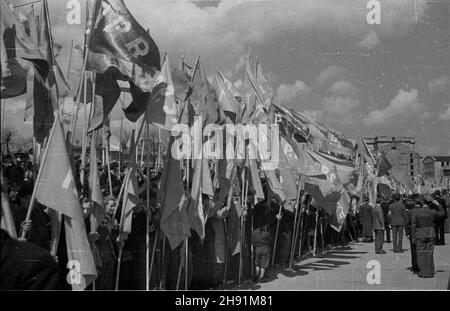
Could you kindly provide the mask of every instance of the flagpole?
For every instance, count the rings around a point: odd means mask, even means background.
[[[105,137],[106,147],[106,151],[105,149],[106,157],[105,155],[106,161],[108,174],[108,178],[109,188],[110,195],[113,195],[112,180],[111,174],[110,159],[110,146],[109,139],[106,139],[106,137]],[[104,132],[103,130],[103,134],[105,135]]]
[[[122,146],[122,138],[123,122],[123,117],[121,117],[120,129],[119,138],[120,147],[119,154],[119,178],[120,176],[121,165],[122,151],[123,153]]]
[[[31,214],[34,206],[34,202],[36,198],[36,193],[37,187],[41,178],[42,173],[44,165],[42,165],[45,161],[48,155],[48,153],[50,142],[54,134],[55,126],[56,128],[56,123],[59,122],[59,117],[57,114],[49,135],[48,141],[46,145],[44,153],[35,183],[30,201],[29,206],[24,224],[29,222],[31,218]],[[26,230],[22,230],[21,237],[18,239],[21,241],[27,241],[26,236],[27,232]]]
[[[315,228],[314,235],[313,252],[313,256],[317,255],[316,254],[317,238],[318,221],[318,208],[320,207],[316,207],[315,210]]]
[[[299,200],[298,206],[297,209],[298,209],[297,224],[295,228],[294,226],[294,233],[292,251],[292,261],[294,260],[296,247],[297,247],[297,240],[301,237],[298,235],[301,235],[300,228],[302,223],[303,201],[306,195],[302,195]]]
[[[147,148],[147,152],[146,175],[147,179],[146,194],[146,290],[149,291],[150,281],[150,272],[149,268],[150,258],[150,230],[149,226],[150,218],[150,165],[150,157],[149,146],[150,148],[149,139],[149,125],[146,121],[146,132]]]
[[[283,203],[280,203],[279,209],[278,213],[276,217],[277,217],[277,225],[275,235],[274,246],[273,250],[271,266],[271,270],[273,270],[273,266],[274,264],[276,251],[278,235],[279,231],[279,229],[281,218],[282,217],[281,214]]]
[[[93,26],[93,22],[96,17],[96,13],[99,13],[94,11],[92,15],[92,19],[88,18],[88,14],[86,14],[87,23],[89,27],[85,32],[85,46],[83,62],[82,67],[81,77],[79,85],[77,92],[75,107],[76,107],[76,112],[72,116],[71,120],[70,133],[70,148],[69,152],[72,152],[73,141],[75,136],[74,134],[76,129],[76,125],[78,117],[79,107],[80,102],[82,77],[84,76],[88,59],[89,52],[88,48],[90,37],[92,33]],[[88,11],[88,7],[86,5],[86,11]],[[95,84],[95,78],[93,82]]]
[[[298,254],[299,259],[301,258],[302,244],[304,235],[306,228],[306,227],[305,223],[307,219],[307,215],[304,216],[306,217],[301,218],[300,217],[301,222],[300,225],[304,225],[301,228],[300,234],[299,249],[299,256]],[[311,199],[309,198],[306,203],[305,206],[305,211],[309,210],[309,207]],[[301,215],[299,216],[301,217]]]
[[[86,159],[85,161],[86,156],[87,140],[87,91],[87,72],[85,72],[84,79],[84,95],[83,93],[84,101],[84,109],[83,130],[82,151],[80,178],[81,184],[83,187],[84,185],[85,173]]]
[[[242,212],[241,210],[240,229],[241,233],[240,240],[240,247],[239,260],[238,281],[239,286],[241,283],[242,274],[243,266],[243,248],[244,250],[243,243],[243,238],[244,230],[243,232],[244,223],[243,225],[244,219],[243,213],[244,211],[245,183],[245,167],[244,165],[242,175],[241,196],[241,200]]]
[[[298,184],[297,195],[295,203],[295,209],[294,222],[292,239],[291,244],[290,260],[289,265],[289,269],[292,270],[292,265],[293,261],[294,251],[296,236],[297,219],[299,210],[300,208],[299,204],[301,189],[301,174],[299,174],[298,177]]]

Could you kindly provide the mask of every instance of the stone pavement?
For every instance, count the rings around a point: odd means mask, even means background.
[[[259,283],[248,283],[231,289],[254,290],[443,290],[447,289],[450,275],[450,234],[446,233],[446,246],[435,246],[434,256],[436,273],[434,278],[425,279],[419,277],[410,271],[411,265],[410,247],[409,240],[405,237],[403,241],[403,247],[406,251],[402,253],[393,253],[393,243],[384,243],[383,248],[387,254],[374,254],[374,243],[350,243],[346,246],[335,248],[322,255],[306,259],[293,265],[293,271],[283,270],[272,273],[267,281]],[[370,260],[377,260],[380,264],[380,284],[369,285],[367,279],[367,275],[374,268],[366,266]]]

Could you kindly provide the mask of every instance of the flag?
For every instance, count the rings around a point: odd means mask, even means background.
[[[221,124],[225,121],[225,116],[218,102],[216,91],[208,80],[201,64],[200,63],[199,68],[200,73],[195,75],[193,85],[194,83],[194,88],[192,94],[190,98],[190,102],[196,115],[202,117],[203,127],[209,124]]]
[[[136,122],[139,118],[145,111],[150,99],[151,93],[145,92],[133,82],[130,80],[130,90],[132,101],[127,107],[121,107],[127,119],[132,122]]]
[[[283,188],[284,192],[287,201],[295,201],[297,197],[296,178],[284,152],[283,148],[279,148],[279,166],[280,178],[280,182]]]
[[[206,218],[203,203],[203,191],[202,187],[203,185],[204,167],[203,163],[207,159],[193,159],[194,164],[193,166],[194,172],[192,180],[191,199],[188,206],[188,214],[189,218],[190,226],[198,235],[200,239],[204,239],[205,235],[205,230]],[[209,174],[209,169],[207,173]]]
[[[26,63],[20,64],[21,59],[32,63],[37,73],[44,79],[47,77],[49,70],[49,65],[48,61],[41,52],[38,46],[26,33],[22,25],[12,9],[5,0],[0,0],[0,11],[1,17],[0,28],[1,42],[0,46],[1,58],[1,90],[2,98],[17,96],[25,92],[26,74],[24,69]],[[22,90],[22,93],[14,93],[8,88],[12,86],[16,86],[18,90]],[[20,86],[15,85],[20,82]]]
[[[190,237],[190,224],[187,212],[188,198],[186,197],[183,183],[182,174],[179,160],[176,160],[172,157],[171,152],[167,152],[165,160],[163,172],[161,178],[158,194],[158,201],[161,206],[161,216],[160,227],[164,234],[168,239],[172,250],[181,244],[186,238]],[[173,142],[171,139],[167,150],[171,150]]]
[[[401,163],[402,155],[400,151],[398,150],[390,150],[385,154],[385,158],[391,166],[389,170],[389,175],[393,177],[396,180],[404,187],[408,186],[410,182],[410,178],[408,174],[409,170],[404,169],[399,163]]]
[[[335,230],[340,231],[344,223],[346,215],[350,206],[350,197],[344,188],[335,185],[327,179],[321,179],[314,177],[305,177],[305,192],[310,194],[315,201],[330,215],[330,224]]]
[[[146,107],[148,110],[147,117],[147,121],[160,128],[170,131],[178,123],[180,113],[178,104],[175,98],[175,91],[171,73],[169,60],[166,54],[161,71],[156,80],[156,84],[151,93],[150,99]]]
[[[51,39],[51,30],[49,27],[48,5],[47,0],[42,0],[38,36],[39,47],[42,53],[50,65],[50,70],[46,80],[47,84],[46,84],[54,111],[57,111],[59,107],[58,98],[67,95],[70,88],[61,71],[54,57],[53,50],[53,43]],[[38,105],[38,102],[34,103]]]
[[[139,191],[137,177],[137,166],[135,162],[135,152],[132,153],[128,162],[128,177],[125,182],[126,182],[124,190],[124,198],[122,204],[122,218],[121,216],[122,231],[130,234],[132,227],[132,213],[134,208],[138,205],[139,201]]]
[[[240,118],[240,111],[239,106],[235,98],[230,89],[232,85],[230,81],[226,79],[219,69],[216,69],[215,79],[217,83],[218,96],[218,100],[221,105],[223,110],[226,115],[228,114],[233,122],[239,122]]]
[[[255,205],[265,199],[265,197],[262,186],[258,171],[257,164],[255,159],[247,159],[246,163],[250,174],[249,176],[250,182],[250,186],[254,193],[254,203]]]
[[[249,84],[249,86],[253,93],[254,94],[261,105],[265,105],[266,104],[264,99],[260,88],[252,71],[250,67],[250,52],[249,50],[246,62],[246,78]],[[269,106],[264,106],[265,110],[269,108]]]
[[[385,156],[385,154],[382,154],[377,164],[378,169],[378,173],[377,175],[378,177],[385,176],[389,171],[392,167],[392,166]]]
[[[127,8],[122,0],[97,0],[94,12],[94,21],[93,28],[89,42],[89,50],[95,53],[99,53],[130,62],[135,64],[151,74],[161,70],[159,49],[147,31],[136,21]]]
[[[93,132],[91,140],[90,152],[89,165],[89,175],[88,179],[89,185],[89,200],[93,203],[94,213],[95,220],[97,224],[101,224],[103,219],[105,218],[106,213],[104,209],[103,202],[103,195],[101,189],[98,171],[97,146],[96,147],[97,132]]]
[[[46,153],[41,165],[40,172],[40,177],[35,186],[36,200],[40,203],[64,215],[64,219],[67,249],[69,262],[80,264],[81,281],[72,283],[73,290],[84,290],[97,276],[97,272],[92,252],[88,241],[85,224],[73,175],[69,156],[67,152],[63,128],[59,119],[57,118],[54,123],[52,132],[49,138]]]
[[[272,86],[264,75],[263,72],[261,65],[258,64],[257,67],[256,79],[258,84],[259,89],[260,89],[263,101],[263,106],[269,108],[272,103],[272,99],[274,95],[274,92]]]
[[[103,74],[96,74],[95,91],[94,106],[93,113],[92,117],[90,121],[90,127],[89,132],[100,128],[105,120],[109,115],[116,103],[120,96],[121,92],[117,80],[127,80],[116,67],[109,67],[107,71]]]
[[[286,200],[286,196],[282,185],[279,180],[275,171],[276,170],[265,170],[264,172],[271,190],[280,200],[281,202],[285,202]]]

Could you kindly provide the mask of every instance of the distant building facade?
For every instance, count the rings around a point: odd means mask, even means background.
[[[423,160],[423,177],[425,180],[429,180],[441,183],[449,188],[450,182],[450,155],[445,156],[426,156]]]
[[[397,163],[390,163],[394,166],[404,171],[406,175],[411,177],[423,174],[422,173],[422,163],[420,155],[415,151],[415,141],[413,137],[398,137],[379,136],[375,137],[364,138],[366,142],[369,146],[372,146],[374,153],[380,153],[387,152],[393,150],[398,150],[401,156],[399,158]]]

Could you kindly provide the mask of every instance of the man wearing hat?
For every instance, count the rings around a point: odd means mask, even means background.
[[[412,214],[411,225],[411,233],[417,245],[416,247],[417,251],[417,264],[419,269],[418,276],[425,278],[430,278],[434,276],[435,271],[433,255],[436,235],[435,234],[434,225],[437,221],[445,216],[444,210],[440,204],[429,195],[425,195],[423,199],[423,204],[417,211]],[[437,211],[430,208],[433,203],[437,207]]]
[[[437,220],[435,225],[436,237],[436,245],[445,245],[445,222],[448,216],[447,213],[447,209],[446,202],[441,196],[441,192],[438,190],[436,190],[433,196],[436,201],[441,205],[444,211],[445,215],[446,216]],[[433,209],[437,209],[435,205],[432,206]]]
[[[400,202],[401,196],[396,192],[393,196],[395,202],[389,205],[389,216],[391,227],[392,225],[393,245],[394,251],[395,253],[404,251],[402,249],[403,232],[406,221],[406,208],[404,204]]]
[[[362,224],[362,228],[363,242],[373,242],[373,232],[372,211],[372,207],[369,203],[369,197],[366,193],[363,196],[363,203],[359,208],[359,212],[361,219]]]

